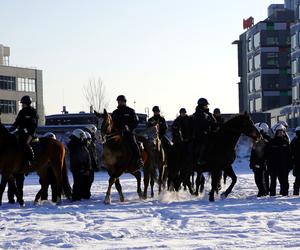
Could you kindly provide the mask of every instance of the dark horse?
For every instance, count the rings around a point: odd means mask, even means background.
[[[26,173],[35,171],[40,175],[42,189],[46,186],[42,184],[46,181],[47,176],[45,176],[44,166],[51,164],[57,183],[57,203],[60,203],[62,190],[69,200],[71,197],[71,189],[69,184],[65,162],[65,149],[63,144],[56,140],[51,138],[40,138],[39,141],[34,143],[33,146],[35,154],[35,158],[30,167],[23,167],[22,164],[24,161],[24,151],[17,145],[18,143],[16,136],[8,132],[8,131],[0,121],[0,172],[2,175],[0,187],[0,206],[2,203],[2,198],[7,182],[13,178],[13,174],[18,173]],[[21,206],[24,204],[23,198],[19,194],[16,186],[14,186],[15,192],[17,196],[17,200]]]
[[[119,178],[123,173],[129,173],[133,175],[137,180],[137,192],[140,198],[142,198],[141,183],[141,173],[138,166],[133,152],[131,148],[126,140],[122,135],[122,131],[118,131],[114,129],[113,122],[111,115],[104,109],[103,116],[96,112],[95,113],[99,118],[103,117],[103,121],[101,125],[101,133],[103,144],[103,155],[102,155],[104,167],[106,168],[109,175],[109,184],[104,202],[106,204],[111,204],[111,188],[114,183],[119,195],[121,203],[124,201],[124,196],[122,192],[122,189]]]
[[[232,190],[236,182],[236,176],[231,165],[235,159],[235,151],[237,143],[241,135],[244,134],[257,141],[261,136],[255,127],[249,115],[245,113],[236,116],[225,123],[222,126],[218,131],[210,135],[208,145],[206,145],[205,162],[198,166],[194,161],[195,157],[193,157],[193,146],[192,142],[185,145],[178,144],[177,148],[172,149],[170,157],[176,160],[171,160],[171,164],[169,166],[172,178],[176,190],[182,181],[186,184],[193,195],[194,192],[189,179],[195,165],[198,176],[196,180],[196,195],[198,192],[200,184],[203,184],[203,172],[209,172],[211,176],[211,190],[209,194],[209,200],[214,202],[214,193],[219,191],[220,187],[220,180],[223,170],[227,177],[231,177],[232,182],[228,189],[223,193],[222,197],[227,197]]]

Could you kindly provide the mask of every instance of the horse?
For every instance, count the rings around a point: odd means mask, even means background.
[[[30,166],[22,166],[25,156],[24,150],[20,149],[17,138],[14,134],[9,133],[0,120],[0,172],[2,175],[0,186],[0,206],[2,203],[2,198],[7,182],[13,178],[13,174],[20,173],[37,172],[41,179],[42,191],[45,187],[44,182],[48,182],[46,178],[44,168],[47,164],[51,164],[51,166],[55,175],[57,184],[57,204],[60,204],[62,191],[68,199],[71,199],[71,188],[68,181],[67,170],[65,162],[65,149],[63,144],[56,140],[51,138],[39,138],[38,142],[32,143],[32,146],[34,150],[35,158]],[[22,207],[24,204],[23,197],[20,196],[15,185],[14,187],[18,202]]]
[[[112,118],[110,114],[104,109],[103,115],[95,111],[96,116],[103,119],[100,130],[103,144],[103,155],[102,153],[103,164],[107,171],[110,177],[108,187],[104,201],[105,204],[111,204],[111,189],[114,183],[119,195],[120,201],[124,203],[124,196],[122,191],[122,187],[119,180],[120,176],[124,173],[130,173],[136,178],[137,182],[137,192],[140,198],[142,198],[141,181],[141,173],[135,157],[134,153],[129,144],[123,135],[124,131],[119,131],[115,130]]]
[[[144,168],[144,187],[143,198],[147,200],[147,192],[150,180],[151,192],[151,197],[154,197],[154,184],[157,180],[159,188],[158,192],[160,193],[165,186],[167,174],[166,156],[161,144],[161,140],[159,139],[158,132],[158,125],[156,125],[134,134],[138,140],[143,144],[144,150],[143,152],[145,156],[144,163],[145,161]],[[156,171],[158,170],[159,174],[158,179]]]
[[[173,168],[168,172],[173,172],[173,178],[175,186],[177,189],[182,181],[185,181],[187,186],[189,189],[191,194],[198,194],[200,184],[202,191],[204,186],[203,172],[209,172],[211,176],[211,190],[209,194],[209,200],[214,202],[214,193],[220,191],[220,180],[222,175],[222,171],[224,171],[226,175],[232,179],[231,185],[227,189],[222,195],[222,197],[226,198],[232,190],[236,182],[237,178],[232,167],[232,164],[235,159],[235,152],[236,146],[241,134],[243,134],[256,140],[260,139],[261,136],[247,112],[243,114],[239,114],[223,124],[221,128],[216,132],[211,134],[205,152],[205,162],[199,165],[193,161],[193,143],[191,142],[185,146],[182,145],[174,149],[170,157],[172,161],[168,167]],[[189,178],[194,166],[196,166],[197,177],[196,182],[196,192],[194,192],[190,182],[186,179]]]

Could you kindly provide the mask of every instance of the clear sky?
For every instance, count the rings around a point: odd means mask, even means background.
[[[243,32],[242,19],[253,15],[256,22],[267,18],[267,7],[273,3],[283,3],[284,0],[166,0],[28,0],[2,0],[0,6],[0,44],[11,47],[10,65],[33,66],[43,70],[45,113],[50,114],[59,113],[65,104],[70,112],[89,111],[89,105],[84,98],[83,89],[91,77],[101,77],[106,87],[110,112],[116,107],[116,96],[120,94],[126,95],[129,107],[135,107],[137,112],[144,112],[147,106],[151,109],[153,105],[159,105],[163,114],[169,119],[174,118],[181,107],[185,107],[189,114],[193,112],[199,97],[206,97],[209,101],[211,110],[218,106],[222,112],[238,112],[238,101],[237,48],[231,44]]]

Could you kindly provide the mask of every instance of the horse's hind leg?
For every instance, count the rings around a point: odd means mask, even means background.
[[[122,186],[121,186],[119,178],[117,178],[115,182],[115,186],[119,194],[120,200],[122,202],[124,202],[124,196],[122,190]]]
[[[214,197],[214,193],[216,192],[218,188],[218,184],[220,180],[220,176],[221,176],[219,172],[215,170],[211,172],[211,190],[209,194],[209,201],[213,202],[214,201],[215,201]]]
[[[104,202],[106,204],[110,204],[111,202],[111,191],[112,185],[116,182],[117,178],[113,177],[110,177],[109,181],[109,185],[107,190],[106,195]]]
[[[237,177],[233,170],[232,166],[231,165],[227,167],[224,171],[225,171],[227,176],[231,178],[232,181],[230,185],[226,190],[221,196],[224,198],[225,198],[231,193],[233,188],[235,185],[237,181]]]
[[[145,168],[144,169],[144,189],[143,198],[146,199],[147,199],[147,192],[149,184],[150,175],[148,170]]]
[[[0,190],[0,205],[2,205],[2,201],[3,193],[7,184],[8,180],[7,179],[5,175],[4,177],[3,173],[1,177]]]
[[[139,196],[139,198],[142,198],[141,183],[141,173],[139,170],[133,173],[131,173],[134,177],[135,175],[135,177],[137,181],[137,192]]]
[[[154,184],[155,182],[152,176],[150,181],[151,191],[151,196],[153,199],[154,195]],[[159,188],[160,186],[162,184],[159,184]]]

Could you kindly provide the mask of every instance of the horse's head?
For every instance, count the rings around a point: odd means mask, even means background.
[[[103,122],[102,122],[100,130],[101,134],[101,137],[104,138],[104,136],[110,134],[112,131],[113,125],[113,121],[111,116],[106,110],[105,108],[103,114],[104,115],[100,115],[98,112],[98,115],[96,114],[98,117],[102,117],[103,118]]]
[[[256,141],[259,139],[260,139],[261,136],[259,132],[256,128],[248,113],[245,112],[245,113],[237,115],[237,116],[231,119],[227,122],[224,124],[224,128],[226,128],[230,131],[232,131],[237,133],[246,135],[246,136],[250,137]]]
[[[255,126],[252,120],[251,119],[250,115],[246,112],[244,114],[240,114],[237,119],[239,124],[240,124],[241,132],[242,133],[251,138],[255,140],[256,141],[261,138],[261,135]]]

